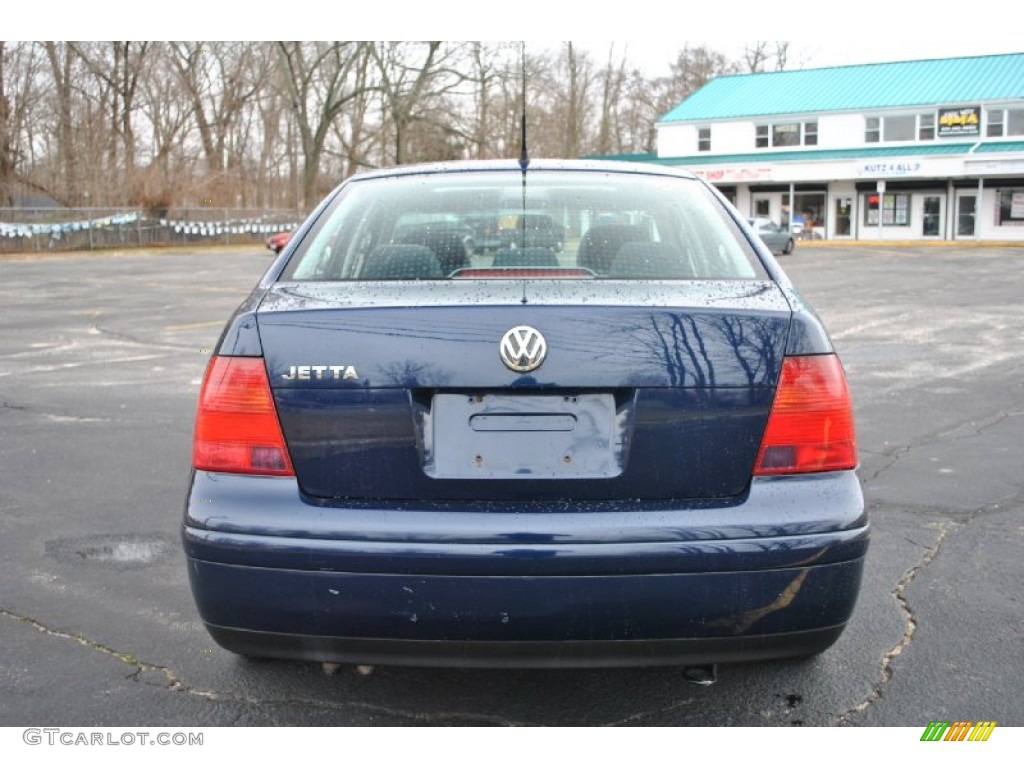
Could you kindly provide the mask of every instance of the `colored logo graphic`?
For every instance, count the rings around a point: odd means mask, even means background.
[[[926,728],[920,740],[925,741],[987,741],[997,724],[997,721],[980,721],[976,722],[970,721],[931,721]]]

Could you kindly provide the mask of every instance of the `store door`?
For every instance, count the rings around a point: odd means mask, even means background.
[[[923,202],[922,235],[926,237],[936,237],[940,236],[942,228],[942,198],[937,196],[925,196]]]
[[[840,197],[835,200],[836,205],[835,218],[835,232],[836,236],[849,236],[851,232],[852,206],[852,198],[848,197]]]
[[[957,197],[957,237],[973,237],[975,233],[976,220],[976,196],[973,194],[965,194]]]

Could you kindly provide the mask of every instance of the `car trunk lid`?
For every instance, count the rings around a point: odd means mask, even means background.
[[[272,390],[299,484],[306,494],[324,499],[453,501],[669,499],[720,499],[741,495],[747,488],[777,382],[792,313],[781,291],[770,281],[629,282],[621,281],[466,280],[408,286],[367,283],[281,283],[269,291],[258,312],[259,331]],[[532,371],[515,371],[500,359],[504,334],[522,325],[540,332],[546,344],[546,359]]]

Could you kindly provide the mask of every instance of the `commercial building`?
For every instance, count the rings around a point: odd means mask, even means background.
[[[743,213],[793,224],[804,237],[861,240],[1024,240],[1024,53],[721,76],[711,81],[659,119],[657,156],[630,156],[656,163],[685,166],[716,185]]]

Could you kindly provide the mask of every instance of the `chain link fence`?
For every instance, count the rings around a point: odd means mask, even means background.
[[[196,208],[171,209],[155,212],[137,208],[0,208],[0,253],[27,252],[199,244],[205,245],[222,244],[263,243],[270,234],[294,230],[306,218],[303,212],[288,210],[271,210]]]

